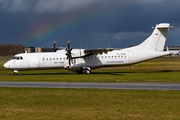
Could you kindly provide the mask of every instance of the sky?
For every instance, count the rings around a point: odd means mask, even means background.
[[[59,47],[65,47],[69,39],[71,42],[71,47],[76,48],[105,48],[109,47],[114,48],[123,48],[127,47],[131,45],[135,45],[139,44],[147,38],[152,32],[155,25],[161,23],[169,23],[176,28],[172,29],[168,33],[166,45],[173,45],[175,46],[180,45],[180,6],[180,0],[0,0],[0,44],[21,44],[27,47],[51,47],[54,41],[56,40],[56,45]]]

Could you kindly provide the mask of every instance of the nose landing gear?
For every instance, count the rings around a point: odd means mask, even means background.
[[[14,70],[13,73],[13,75],[17,75],[18,74],[18,70]]]

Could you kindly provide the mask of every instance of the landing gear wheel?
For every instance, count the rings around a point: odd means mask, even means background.
[[[87,69],[85,70],[84,71],[85,74],[90,74],[91,72],[92,71]]]
[[[17,75],[18,74],[18,70],[14,70],[13,75]]]
[[[13,75],[17,75],[17,72],[14,72]]]

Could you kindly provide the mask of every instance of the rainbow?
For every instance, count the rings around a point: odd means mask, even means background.
[[[23,44],[30,46],[31,45],[36,45],[38,43],[43,43],[48,41],[52,41],[51,42],[57,39],[57,38],[59,39],[69,31],[72,30],[76,29],[76,27],[79,27],[80,23],[83,23],[83,25],[88,24],[90,23],[88,22],[97,22],[104,18],[106,12],[104,11],[100,11],[93,14],[90,14],[83,17],[79,17],[73,16],[66,19],[60,22],[58,21],[53,22],[56,24],[52,25],[48,24],[50,23],[38,23],[33,26],[32,27],[30,30],[29,34],[30,34],[28,38]]]

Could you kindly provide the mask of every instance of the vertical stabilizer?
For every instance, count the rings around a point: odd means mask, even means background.
[[[157,24],[156,27],[155,27],[153,32],[144,42],[137,46],[138,48],[143,49],[157,51],[163,51],[166,40],[166,36],[169,29],[172,28],[174,28],[168,23],[160,23],[162,24]]]

